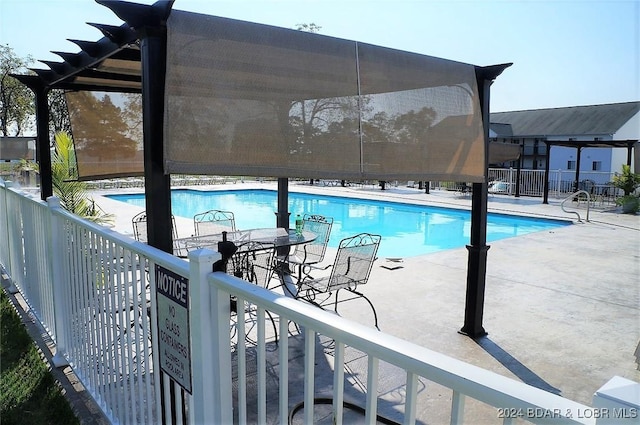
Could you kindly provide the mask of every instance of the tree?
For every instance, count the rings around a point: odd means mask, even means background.
[[[322,27],[314,23],[306,24],[308,23],[303,23],[301,24],[296,24],[296,30],[304,31],[314,33],[318,33],[321,29]]]
[[[3,136],[16,136],[21,134],[32,126],[34,115],[35,117],[34,100],[34,96],[31,90],[8,74],[23,74],[27,72],[27,66],[34,61],[30,56],[23,58],[19,58],[8,45],[0,45],[0,134]]]
[[[75,124],[73,135],[78,149],[82,149],[84,153],[98,161],[109,161],[118,158],[134,156],[138,146],[138,142],[130,137],[134,135],[141,136],[139,116],[132,107],[131,98],[125,101],[126,109],[113,103],[112,94],[82,91],[75,94],[73,103],[70,100],[71,116]],[[135,134],[131,134],[130,123],[134,125]]]
[[[48,102],[50,123],[49,124],[52,136],[60,132],[64,132],[71,133],[71,126],[69,114],[67,106],[66,97],[63,90],[52,90],[48,96]]]
[[[424,107],[417,112],[412,110],[397,116],[394,121],[393,126],[396,136],[397,142],[408,144],[413,144],[417,145],[425,140],[426,136],[436,117],[435,109]]]

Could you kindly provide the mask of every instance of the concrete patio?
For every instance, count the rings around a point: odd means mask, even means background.
[[[457,332],[463,324],[467,267],[467,250],[463,248],[403,259],[398,269],[389,270],[379,266],[390,263],[380,257],[364,290],[376,306],[382,331],[411,341],[420,345],[591,406],[593,393],[615,375],[640,382],[640,377],[635,352],[640,340],[640,216],[623,215],[613,211],[591,210],[589,222],[577,222],[575,215],[562,212],[559,199],[551,198],[549,205],[543,205],[540,198],[516,198],[503,195],[489,195],[489,211],[573,220],[571,226],[492,242],[488,255],[484,319],[484,326],[489,335],[475,341]],[[290,182],[289,191],[359,197],[458,208],[470,208],[470,198],[454,192],[436,191],[427,194],[417,189],[402,187],[388,187],[385,191],[372,187],[329,187]],[[141,209],[99,196],[111,190],[93,193],[97,203],[108,212],[117,214],[114,230],[131,234],[131,217]],[[340,309],[343,316],[367,324],[372,323],[371,312],[352,301]],[[195,187],[200,190],[219,190],[261,188],[276,189],[276,184],[256,182]],[[190,235],[192,225],[190,220],[177,217],[179,235]],[[329,249],[326,257],[331,261],[334,253]]]

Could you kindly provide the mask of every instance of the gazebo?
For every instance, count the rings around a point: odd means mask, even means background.
[[[81,180],[126,175],[144,175],[149,244],[167,252],[172,252],[170,174],[179,173],[278,177],[278,227],[288,227],[287,178],[330,178],[356,180],[438,180],[463,181],[473,183],[471,236],[469,246],[466,309],[462,333],[475,337],[486,334],[482,324],[487,252],[486,237],[489,94],[491,84],[510,64],[479,66],[316,34],[171,9],[174,1],[159,1],[150,6],[111,0],[95,0],[110,9],[125,22],[121,27],[90,23],[105,35],[96,42],[73,40],[82,50],[78,53],[56,52],[64,61],[47,63],[49,70],[34,69],[36,75],[14,75],[36,93],[37,144],[43,200],[52,195],[47,93],[54,89],[66,90]],[[97,106],[117,105],[138,101],[142,112],[142,131],[135,131],[133,124],[119,132],[119,137],[100,137],[114,132]],[[98,147],[96,139],[111,142]]]
[[[574,184],[574,191],[578,191],[579,184],[581,152],[583,148],[627,148],[627,165],[631,166],[633,152],[635,147],[636,157],[638,154],[638,140],[601,140],[587,141],[565,140],[544,140],[546,147],[546,157],[544,186],[543,199],[544,204],[548,204],[550,160],[550,149],[554,146],[560,146],[574,148],[576,149],[576,170]],[[640,167],[637,157],[635,163],[636,168]]]

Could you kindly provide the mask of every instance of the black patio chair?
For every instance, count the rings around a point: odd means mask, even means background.
[[[230,211],[214,210],[210,210],[205,212],[197,214],[193,216],[195,234],[196,236],[218,234],[222,233],[223,231],[232,232],[237,231],[236,226],[234,213]]]
[[[132,224],[134,236],[136,240],[144,243],[148,243],[147,222],[147,216],[146,211],[142,211],[134,216],[132,219]],[[188,253],[185,248],[178,243],[178,239],[177,228],[174,215],[171,216],[172,224],[173,254],[181,258],[186,258]]]
[[[270,282],[274,275],[274,261],[276,250],[274,244],[254,241],[250,241],[238,247],[238,251],[231,257],[231,266],[227,272],[266,289],[270,289]],[[276,345],[278,341],[278,335],[276,321],[272,314],[268,311],[265,312],[272,324]],[[255,324],[255,308],[248,308],[244,311],[250,316],[250,323]]]
[[[366,233],[362,233],[355,236],[343,239],[340,243],[334,262],[330,267],[331,271],[329,276],[314,278],[308,273],[298,282],[296,298],[305,301],[322,308],[333,306],[333,310],[338,314],[338,304],[347,301],[359,298],[364,299],[369,305],[373,312],[375,327],[379,330],[376,310],[372,302],[358,289],[367,283],[374,263],[380,242],[382,236]],[[341,290],[350,293],[346,298],[340,299]]]
[[[303,217],[303,231],[308,231],[317,235],[316,239],[311,242],[300,245],[296,245],[292,253],[290,253],[286,261],[291,268],[298,268],[298,280],[301,280],[303,275],[310,271],[310,266],[321,263],[324,259],[333,223],[333,218],[320,215],[305,214]]]

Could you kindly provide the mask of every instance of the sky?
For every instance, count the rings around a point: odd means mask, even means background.
[[[176,0],[172,8],[294,29],[297,24],[313,23],[321,27],[320,34],[418,53],[482,66],[506,63],[514,63],[496,79],[491,88],[490,109],[495,112],[623,102],[640,100],[640,0],[377,0]],[[103,35],[86,22],[121,25],[122,21],[107,8],[91,0],[0,0],[0,44],[10,46],[18,57],[34,57],[33,68],[48,68],[37,60],[62,61],[53,51],[78,53],[80,48],[67,39],[97,41]],[[137,3],[154,4],[153,0],[138,0]]]

